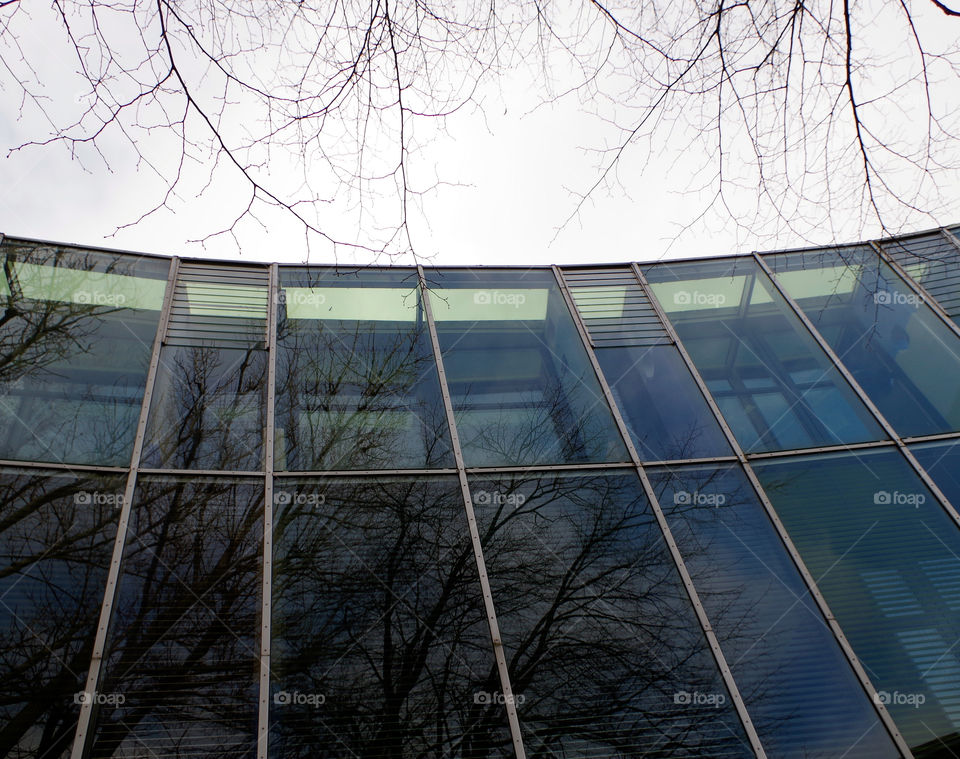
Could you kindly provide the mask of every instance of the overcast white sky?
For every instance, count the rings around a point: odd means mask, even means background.
[[[709,255],[803,245],[804,241],[781,229],[769,228],[759,240],[712,215],[687,230],[707,196],[692,188],[684,135],[672,143],[629,151],[619,167],[617,183],[595,192],[572,220],[577,194],[596,180],[596,154],[588,150],[614,138],[599,119],[584,113],[575,97],[534,109],[542,90],[527,71],[519,70],[478,93],[479,104],[448,119],[446,133],[429,142],[419,156],[423,177],[433,169],[447,183],[422,196],[423,214],[413,214],[411,229],[418,253],[425,264],[522,264],[623,261]],[[221,189],[198,200],[195,196],[199,183],[187,184],[173,201],[174,211],[166,210],[123,230],[160,199],[164,186],[121,140],[106,140],[109,166],[87,154],[81,164],[60,144],[6,154],[9,148],[38,136],[44,127],[34,117],[20,118],[18,89],[6,81],[0,98],[0,230],[5,234],[166,254],[236,258],[235,245],[226,238],[190,243],[210,232],[237,207],[228,176]],[[237,229],[242,259],[299,262],[307,253],[302,234],[265,217],[268,230],[249,222]],[[32,26],[22,26],[23,44],[44,47],[62,69],[52,66],[48,76],[75,66],[38,9],[31,9]],[[859,220],[838,208],[815,236],[818,242],[851,241],[876,230],[862,230]],[[936,222],[960,223],[960,186],[950,182],[938,190]],[[55,79],[45,83],[52,101],[76,99],[76,86]],[[893,219],[902,231],[934,227],[934,222],[918,213]],[[323,264],[331,258],[315,249],[310,261]],[[743,202],[750,203],[755,189],[742,187]]]

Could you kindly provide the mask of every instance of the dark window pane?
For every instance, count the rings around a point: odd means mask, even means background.
[[[438,377],[415,270],[369,271],[339,275],[331,269],[283,269],[278,339],[276,463],[278,469],[331,470],[454,466]]]
[[[456,478],[421,478],[306,481],[276,480],[272,657],[271,758],[351,757],[390,758],[512,757],[504,706],[496,700],[500,687],[460,490]]]
[[[932,434],[960,429],[960,340],[872,250],[863,246],[841,250],[775,255],[767,258],[785,290],[795,300],[888,421],[901,436]]]
[[[752,258],[662,265],[645,268],[649,282],[742,447],[749,452],[820,446],[883,438],[883,432]]]
[[[634,472],[609,472],[588,476],[557,475],[472,480],[471,489],[484,546],[484,553],[527,751],[531,756],[593,757],[737,757],[753,755],[671,557]]]
[[[164,346],[150,408],[141,466],[152,468],[243,470],[262,469],[262,456],[266,383],[266,351],[257,349],[173,346]]]
[[[0,474],[0,756],[22,759],[51,759],[69,756],[80,708],[111,556],[125,479],[118,476],[87,478],[64,473],[52,474],[7,470]]]
[[[169,263],[129,256],[6,241],[0,247],[3,276],[0,280],[0,407],[0,458],[120,466],[128,466],[144,389],[145,380],[160,313]]]
[[[886,450],[824,455],[755,463],[755,468],[773,504],[871,680],[911,747],[925,747],[918,755],[944,747],[960,729],[960,618],[957,589],[960,584],[960,532],[898,451]]]
[[[141,478],[137,488],[99,698],[100,703],[93,729],[92,757],[255,757],[259,667],[258,627],[262,563],[263,485],[220,479]]]
[[[651,461],[733,455],[720,427],[676,348],[670,346],[606,348],[596,350],[596,355],[641,459]]]
[[[577,330],[551,270],[496,271],[436,270],[429,272],[431,300],[463,452],[468,466],[518,465],[627,460],[627,454]]]
[[[703,466],[651,471],[657,494],[712,625],[769,757],[840,757],[870,759],[900,755],[879,720],[868,693],[861,686],[740,467],[709,467]]]
[[[932,478],[937,487],[945,494],[955,509],[960,508],[960,440],[944,440],[942,441],[911,445],[910,450],[921,465]]]

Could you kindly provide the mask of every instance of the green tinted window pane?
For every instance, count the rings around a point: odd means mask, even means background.
[[[110,562],[125,479],[117,476],[98,477],[8,469],[0,473],[0,755],[25,759],[62,759],[69,756],[79,715]]]
[[[172,346],[163,346],[151,403],[141,464],[148,468],[251,470],[262,469],[262,456],[266,383],[266,351],[258,349]]]
[[[946,440],[935,442],[911,445],[910,449],[921,465],[932,478],[937,487],[941,490],[950,501],[954,508],[960,509],[960,441],[954,440]]]
[[[960,429],[960,340],[871,249],[860,246],[855,248],[774,255],[766,257],[784,288],[798,304],[886,418],[901,436],[933,434]]]
[[[3,274],[1,299],[5,310],[0,322],[0,458],[99,465],[128,466],[161,307],[169,262],[133,256],[6,241],[0,247]]]
[[[744,757],[753,755],[695,614],[635,472],[610,471],[581,477],[572,474],[471,479],[471,492],[526,750],[532,756],[600,759],[604,757]]]
[[[468,466],[518,465],[627,460],[627,454],[577,330],[551,270],[435,270],[428,273],[431,301],[464,457]]]
[[[453,467],[453,459],[436,366],[415,270],[368,270],[345,274],[329,269],[283,269],[281,273],[278,337],[277,381],[276,468],[298,470],[335,470],[396,468]]]
[[[184,479],[139,477],[131,521],[92,730],[91,757],[163,757],[245,759],[255,755],[259,688],[260,649],[257,634],[261,605],[263,482],[239,482],[225,478]]]
[[[274,759],[309,757],[490,757],[513,756],[496,666],[459,484],[455,477],[301,480],[278,478],[275,482],[270,730],[270,756]]]
[[[647,279],[743,449],[756,452],[849,443],[884,438],[881,429],[753,259],[726,260],[656,265],[645,269]]]
[[[960,596],[960,531],[898,451],[876,450],[758,462],[753,465],[776,510],[877,691],[876,698],[884,702],[904,736],[919,757],[950,742],[960,729]]]
[[[646,347],[600,348],[594,352],[641,459],[648,461],[664,461],[677,459],[733,455],[719,425],[676,348],[671,345]]]
[[[651,471],[651,478],[677,543],[768,756],[799,759],[813,756],[876,759],[900,755],[878,718],[871,697],[861,686],[741,468],[732,466],[685,466]]]

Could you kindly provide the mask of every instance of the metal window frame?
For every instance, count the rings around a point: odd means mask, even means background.
[[[638,265],[633,263],[634,272],[641,285],[647,292],[667,330],[673,337],[684,361],[714,414],[774,528],[795,567],[800,574],[809,594],[814,600],[880,720],[904,759],[913,759],[913,754],[885,706],[874,698],[877,691],[845,636],[830,608],[766,494],[748,459],[722,414],[674,327]]]
[[[96,634],[85,686],[85,693],[96,693],[100,681],[113,607],[117,597],[121,566],[127,537],[149,412],[160,360],[161,351],[169,319],[180,259],[174,256],[170,261],[167,283],[148,370],[122,505],[119,516],[108,577],[100,612]],[[71,753],[71,759],[82,759],[91,744],[92,734],[93,699],[87,698],[81,706]]]
[[[643,488],[663,537],[719,671],[733,703],[738,717],[757,759],[766,759],[766,754],[723,652],[699,596],[645,469],[642,463],[591,346],[590,341],[561,270],[558,266],[552,266],[554,275],[567,307],[570,311],[602,391]]]
[[[773,271],[760,256],[754,253],[754,259],[769,278],[777,291],[797,316],[866,407],[884,431],[908,461],[915,472],[932,493],[956,525],[960,528],[960,515],[929,475],[923,468],[903,441],[870,398],[816,327],[777,279]]]
[[[418,264],[417,271],[425,317],[429,332],[438,374],[441,393],[451,438],[451,443],[480,584],[496,664],[499,676],[506,714],[516,759],[525,759],[525,751],[514,697],[491,589],[487,573],[480,534],[475,514],[449,390],[436,326],[433,316],[428,287],[423,267]]]
[[[269,724],[271,669],[272,616],[273,516],[274,493],[276,364],[277,360],[277,328],[279,301],[279,266],[274,262],[269,269],[266,339],[267,359],[267,389],[264,437],[264,504],[262,550],[259,697],[256,739],[256,759],[267,759],[269,746]]]

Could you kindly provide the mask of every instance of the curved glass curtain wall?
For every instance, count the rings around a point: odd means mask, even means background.
[[[851,248],[772,255],[765,257],[785,291],[793,298],[887,420],[902,437],[960,431],[960,338],[927,306],[871,248],[860,246]]]
[[[489,583],[528,756],[754,756],[656,519],[626,451],[563,293],[552,270],[427,270],[430,303],[466,467],[514,467],[468,475],[487,573],[478,574],[459,482],[450,473],[409,474],[455,466],[425,304],[413,269],[338,271],[329,267],[279,267],[277,298],[268,304],[266,266],[249,286],[182,284],[185,302],[162,347],[97,693],[84,693],[168,271],[165,260],[6,239],[3,243],[6,309],[0,328],[0,459],[38,464],[0,469],[1,754],[31,759],[68,757],[85,700],[95,698],[85,755],[254,756],[259,729],[265,477],[274,477],[268,756],[493,757],[514,755],[482,597]],[[858,682],[739,465],[719,462],[660,467],[650,472],[658,499],[768,756],[897,756],[873,703],[884,703],[918,758],[946,757],[959,750],[960,533],[752,258],[648,266],[652,287],[877,691],[871,694]],[[642,460],[728,457],[731,452],[675,345],[621,344],[609,337],[593,350]],[[904,315],[912,346],[943,333],[922,307],[908,313],[891,294],[893,316],[879,318],[875,374],[891,359],[903,370],[893,381],[931,418],[953,419],[942,349],[907,367],[881,338]],[[911,450],[947,497],[959,500],[957,441],[909,441]],[[190,337],[193,311],[239,328],[230,340]],[[274,466],[266,472],[267,369],[276,366]],[[863,442],[883,448],[766,458],[753,455]],[[785,289],[823,277],[805,262],[798,275],[778,264]],[[259,310],[231,309],[230,298],[241,289]],[[264,333],[268,305],[276,308],[276,341]],[[297,472],[353,472],[314,478]],[[196,272],[220,265],[187,263]]]
[[[325,269],[282,268],[278,309],[275,459],[278,470],[348,470],[453,467],[453,459],[437,371],[425,317],[416,269],[344,271]]]
[[[629,756],[670,757],[737,757],[753,755],[647,500],[634,471],[608,470],[599,472],[536,473],[470,478],[470,486],[526,748],[530,756],[604,757]]]
[[[125,476],[9,468],[0,471],[0,757],[68,757],[74,736],[96,631],[122,501]]]
[[[772,503],[877,691],[875,698],[884,703],[917,756],[934,755],[955,740],[960,727],[960,616],[957,605],[957,587],[960,582],[960,530],[897,450],[866,450],[755,462],[753,466]]]
[[[657,265],[643,268],[650,285],[744,451],[756,452],[815,447],[883,439],[882,430],[754,260],[749,258]]]
[[[0,279],[0,297],[4,305],[0,329],[0,459],[128,467],[149,363],[161,309],[169,266],[168,261],[66,247],[4,240],[0,247],[3,275]]]
[[[664,512],[768,755],[774,757],[844,756],[870,759],[900,755],[878,718],[870,697],[857,679],[739,464],[653,468],[650,476]]]
[[[467,466],[498,466],[629,461],[628,457],[566,302],[551,270],[450,270],[428,270],[427,284],[457,428]]]

